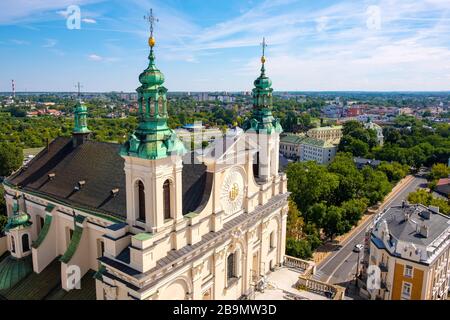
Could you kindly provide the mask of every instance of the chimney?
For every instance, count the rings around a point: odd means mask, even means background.
[[[419,234],[422,236],[426,238],[428,238],[429,234],[429,227],[427,225],[423,224],[421,227],[420,225]]]

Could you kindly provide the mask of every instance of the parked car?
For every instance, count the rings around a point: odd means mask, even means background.
[[[357,253],[362,251],[364,247],[363,244],[356,244],[353,249],[354,250],[352,251]]]

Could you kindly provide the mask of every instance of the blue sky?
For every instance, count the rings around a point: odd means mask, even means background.
[[[163,0],[1,0],[0,5],[0,91],[10,91],[10,80],[15,78],[17,91],[72,91],[77,80],[83,83],[85,91],[134,91],[138,84],[138,75],[147,65],[148,45],[148,25],[143,17],[152,7],[159,20],[155,28],[157,65],[165,73],[168,91],[234,91],[251,90],[253,81],[259,73],[260,43],[264,35],[267,40],[267,72],[273,81],[275,90],[321,91],[326,90],[363,90],[367,91],[416,90],[425,91],[450,90],[450,0],[444,0],[354,0],[329,1],[323,0],[226,0]],[[66,8],[71,5],[78,5],[81,10],[81,30],[69,30],[66,26]]]

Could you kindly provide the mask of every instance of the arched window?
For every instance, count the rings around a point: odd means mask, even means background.
[[[230,281],[236,277],[235,266],[235,253],[231,253],[227,258],[227,281]]]
[[[146,220],[145,211],[145,190],[144,185],[142,181],[139,181],[138,184],[138,211],[139,209],[138,216],[138,220],[145,222]]]
[[[163,185],[163,205],[164,219],[170,219],[171,217],[171,197],[170,186],[171,184],[169,180],[166,180]]]
[[[11,235],[11,252],[14,253],[15,253],[15,241],[14,236]]]
[[[149,109],[149,113],[150,117],[154,117],[155,115],[155,103],[153,99],[151,98],[149,98],[148,101]]]
[[[253,169],[254,177],[257,178],[258,178],[260,174],[259,169],[260,157],[260,153],[258,152],[254,155],[253,164]]]
[[[22,251],[24,252],[28,252],[30,249],[29,242],[29,238],[28,234],[23,234],[22,239]]]

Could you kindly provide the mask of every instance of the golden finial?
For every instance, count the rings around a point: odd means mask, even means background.
[[[153,16],[153,11],[151,8],[148,16],[144,16],[144,19],[148,21],[150,25],[150,36],[148,42],[149,46],[152,48],[155,46],[156,42],[155,37],[154,39],[153,34],[154,26],[155,22],[159,22],[159,19],[155,18],[154,14]]]
[[[149,37],[148,42],[149,46],[153,48],[156,42],[154,37]]]

